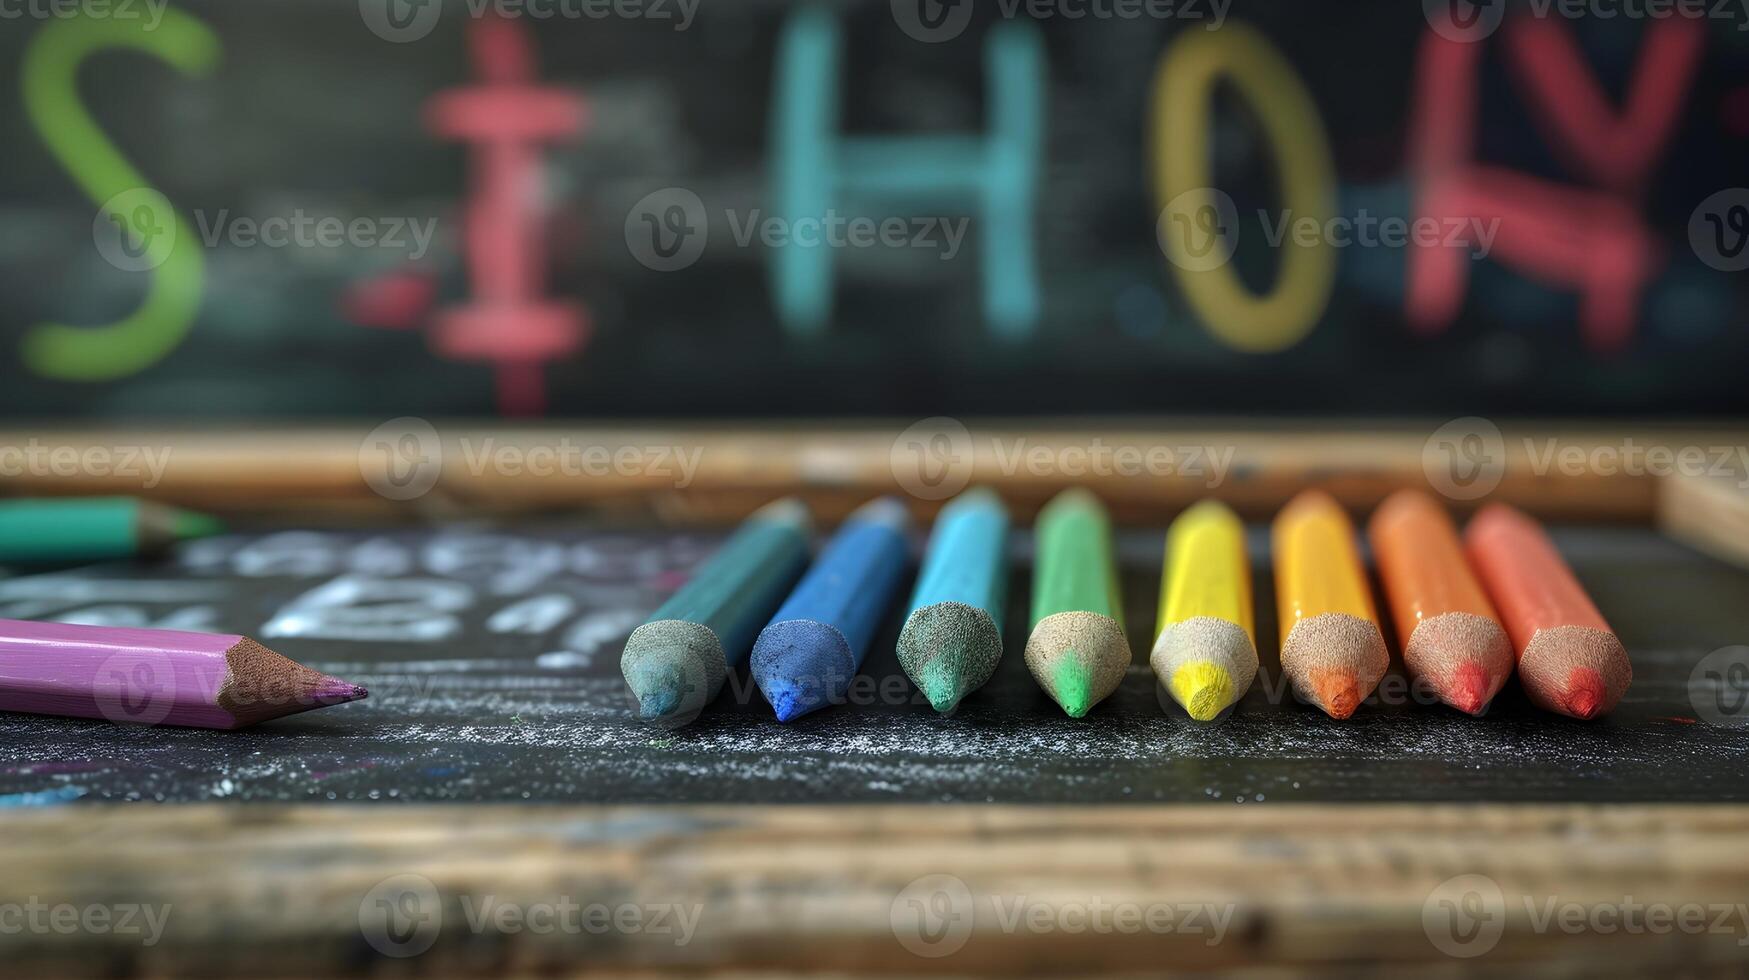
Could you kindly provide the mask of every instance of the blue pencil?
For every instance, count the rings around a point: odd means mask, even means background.
[[[898,644],[898,661],[938,712],[951,712],[965,695],[981,687],[993,675],[1002,654],[1002,627],[1008,583],[1007,546],[1009,516],[1000,498],[991,490],[978,488],[961,495],[943,509],[936,522]]]
[[[909,515],[895,499],[883,498],[860,507],[830,541],[756,641],[751,656],[751,673],[762,693],[785,722],[843,699],[863,660],[874,633],[897,593],[906,565],[905,533],[909,526]]]

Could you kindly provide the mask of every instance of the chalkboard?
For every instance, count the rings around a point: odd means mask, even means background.
[[[482,10],[608,8],[582,0],[175,0],[169,10],[201,25],[186,66],[149,52],[92,52],[66,91],[185,222],[205,274],[162,351],[130,361],[117,343],[58,358],[36,344],[42,324],[101,329],[139,311],[155,276],[104,250],[141,211],[105,212],[80,186],[52,141],[67,125],[32,122],[19,84],[0,103],[8,165],[0,176],[0,404],[9,414],[130,418],[551,415],[762,416],[1313,411],[1329,414],[1742,414],[1749,226],[1749,35],[1731,18],[1707,18],[1646,75],[1680,79],[1673,102],[1599,152],[1548,116],[1524,75],[1551,47],[1572,44],[1584,71],[1548,84],[1619,106],[1669,19],[1536,16],[1547,4],[1482,4],[1509,17],[1468,62],[1437,72],[1480,106],[1460,130],[1477,162],[1536,181],[1532,202],[1592,194],[1558,222],[1584,242],[1577,255],[1464,260],[1456,307],[1440,308],[1441,286],[1411,274],[1407,247],[1335,247],[1327,293],[1295,306],[1306,333],[1256,350],[1226,336],[1260,327],[1201,308],[1163,248],[1155,143],[1205,145],[1213,184],[1234,204],[1237,277],[1260,294],[1287,272],[1269,229],[1296,206],[1278,195],[1277,175],[1312,156],[1271,146],[1263,109],[1218,84],[1202,130],[1156,100],[1155,71],[1196,39],[1258,37],[1303,91],[1328,147],[1333,213],[1351,222],[1414,219],[1428,207],[1414,140],[1465,101],[1424,91],[1436,33],[1421,2],[1398,0],[1180,0],[1175,17],[1067,17],[1087,0],[940,5],[969,15],[952,38],[920,42],[893,2],[628,3],[640,16],[509,18],[531,53],[523,67],[586,120],[539,151],[531,179],[546,201],[531,250],[506,275],[542,279],[540,298],[582,308],[557,341],[504,372],[443,337],[435,324],[483,293],[467,244],[479,145],[441,130],[439,95],[479,84],[468,46]],[[1024,203],[1032,218],[1006,235],[961,194],[922,204],[886,200],[880,177],[941,177],[957,160],[940,142],[870,162],[842,214],[968,222],[955,249],[885,245],[834,249],[829,313],[818,323],[787,309],[778,280],[787,245],[743,230],[780,209],[782,96],[826,88],[846,138],[943,140],[987,133],[993,100],[985,74],[994,44],[1040,85]],[[637,237],[669,228],[684,191],[709,218],[697,255],[682,269],[642,254]],[[809,82],[784,75],[785,56],[823,16],[843,41],[833,71]],[[0,72],[20,81],[46,33],[83,33],[59,21],[22,19],[0,33]],[[371,222],[329,244],[262,244],[268,221]],[[437,12],[412,35],[387,38],[368,12],[386,4]],[[986,288],[1014,291],[1030,275],[1036,316],[993,313]],[[1583,222],[1618,212],[1632,230],[1620,241]],[[1521,22],[1554,30],[1515,55]],[[1587,277],[1612,294],[1602,303],[1568,280]],[[836,138],[798,115],[799,140]],[[984,262],[999,260],[1000,288],[986,285]],[[1023,240],[1036,246],[1030,263],[1009,254]]]
[[[19,715],[0,716],[0,805],[115,801],[258,801],[917,802],[1204,802],[1251,806],[1283,801],[1688,801],[1749,799],[1749,730],[1735,684],[1749,651],[1725,649],[1749,636],[1748,576],[1639,529],[1558,528],[1555,538],[1631,651],[1637,677],[1616,714],[1589,725],[1536,712],[1511,684],[1482,719],[1418,700],[1400,675],[1386,679],[1385,696],[1342,723],[1280,694],[1276,625],[1262,528],[1252,533],[1263,666],[1256,686],[1226,720],[1201,728],[1163,700],[1142,655],[1153,628],[1161,531],[1126,531],[1118,541],[1135,663],[1118,692],[1081,721],[1068,720],[1037,688],[1020,660],[1030,540],[1018,533],[1008,652],[993,680],[950,717],[937,717],[903,676],[893,652],[898,610],[871,654],[855,700],[781,726],[743,676],[690,727],[668,731],[641,723],[618,675],[618,654],[628,634],[720,540],[715,534],[554,526],[462,527],[377,534],[281,530],[196,542],[164,565],[99,567],[0,580],[0,616],[246,632],[295,659],[370,687],[371,698],[232,733],[147,728]]]

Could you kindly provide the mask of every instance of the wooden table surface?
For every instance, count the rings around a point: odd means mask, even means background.
[[[16,975],[202,976],[241,972],[263,976],[741,974],[1157,975],[1168,970],[1236,969],[1260,976],[1451,976],[1479,972],[1571,977],[1740,976],[1749,960],[1749,813],[1738,807],[1268,806],[1249,809],[1194,807],[270,807],[208,806],[13,812],[0,835],[0,910],[25,903],[155,908],[163,930],[150,947],[141,936],[27,931],[0,936],[0,972]]]

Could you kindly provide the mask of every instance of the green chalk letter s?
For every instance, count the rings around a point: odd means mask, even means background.
[[[154,277],[144,302],[134,314],[106,326],[35,325],[24,338],[22,352],[26,365],[43,376],[70,381],[107,381],[131,375],[158,361],[180,343],[195,318],[203,288],[204,262],[196,235],[109,141],[82,104],[77,91],[77,71],[86,58],[107,49],[128,49],[154,55],[192,77],[207,74],[218,63],[221,42],[205,23],[168,8],[154,31],[138,20],[73,18],[53,21],[37,33],[23,59],[22,94],[27,113],[48,148],[101,211],[97,221],[117,237],[118,247],[104,254],[117,268],[147,271]]]

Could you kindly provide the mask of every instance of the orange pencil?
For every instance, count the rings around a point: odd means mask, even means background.
[[[1387,498],[1369,521],[1369,538],[1411,675],[1428,683],[1443,702],[1472,715],[1479,715],[1504,684],[1515,663],[1511,643],[1482,587],[1469,566],[1456,527],[1444,508],[1424,491],[1402,490]]]
[[[1632,670],[1627,652],[1537,522],[1507,505],[1489,505],[1471,522],[1466,533],[1467,550],[1476,571],[1496,605],[1517,652],[1519,679],[1532,700],[1544,709],[1588,720],[1613,710],[1632,681]]]
[[[1375,690],[1389,663],[1363,564],[1356,548],[1354,526],[1336,501],[1323,491],[1305,491],[1291,501],[1274,520],[1272,534],[1278,607],[1282,640],[1281,667],[1301,697],[1317,705],[1333,718],[1346,719]]]

